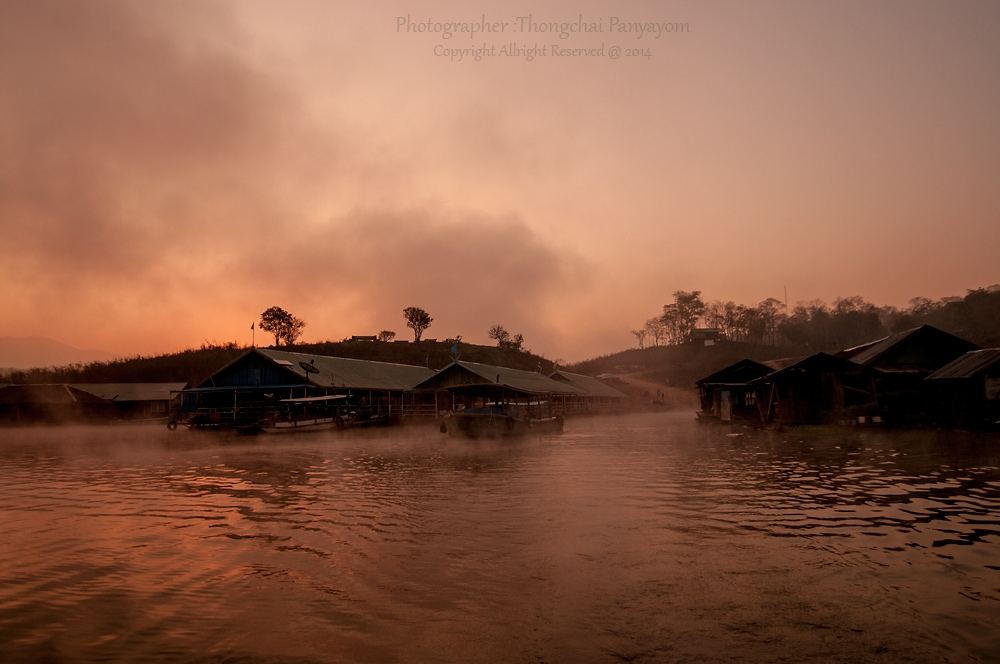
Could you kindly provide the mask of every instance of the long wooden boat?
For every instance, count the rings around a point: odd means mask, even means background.
[[[475,438],[521,436],[529,434],[559,433],[563,432],[563,418],[558,416],[539,418],[530,418],[496,407],[470,408],[450,413],[441,421],[441,431],[452,436],[462,435]]]
[[[325,430],[342,427],[343,415],[338,409],[347,397],[342,395],[321,396],[281,399],[279,413],[272,418],[259,422],[257,426],[262,433],[278,434]]]

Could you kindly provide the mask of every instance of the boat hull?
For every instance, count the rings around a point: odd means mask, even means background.
[[[522,436],[532,434],[561,433],[563,429],[563,419],[559,417],[528,419],[519,418],[508,414],[482,413],[470,413],[456,412],[442,421],[442,431],[453,436],[462,436],[474,438],[488,438]]]

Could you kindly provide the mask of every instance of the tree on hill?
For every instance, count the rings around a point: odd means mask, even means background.
[[[491,327],[488,332],[488,337],[493,340],[497,341],[498,347],[502,347],[510,338],[510,334],[501,324],[496,324]]]
[[[661,320],[666,328],[671,340],[675,343],[683,343],[689,340],[698,320],[705,312],[706,306],[701,297],[701,291],[674,291],[674,303],[664,305]]]
[[[292,345],[299,338],[306,323],[280,307],[273,306],[261,313],[260,328],[274,335],[275,339],[275,346],[280,346],[283,340],[286,345]]]
[[[524,336],[519,333],[513,335],[500,324],[496,324],[489,329],[488,337],[497,341],[497,347],[504,350],[512,350],[519,351],[523,350]]]
[[[406,321],[406,325],[414,331],[414,341],[419,343],[422,333],[431,325],[433,318],[424,310],[418,307],[408,307],[403,310],[404,317]]]
[[[639,350],[644,349],[645,345],[645,341],[647,336],[647,331],[645,327],[640,329],[635,330],[631,330],[631,334],[636,337],[638,344]]]
[[[378,341],[383,342],[389,342],[393,340],[396,336],[396,332],[389,330],[382,330],[377,336]]]
[[[668,329],[660,317],[654,317],[646,321],[644,328],[648,337],[652,339],[654,346],[660,346],[661,342],[668,333]]]

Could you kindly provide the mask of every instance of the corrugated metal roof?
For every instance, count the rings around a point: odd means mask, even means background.
[[[846,370],[860,370],[875,371],[853,361],[845,358],[823,352],[819,352],[797,360],[752,382],[765,383],[794,371],[800,371],[812,369],[818,367]]]
[[[751,359],[745,358],[722,368],[697,381],[696,385],[724,383],[746,382],[772,372],[774,368],[765,363]]]
[[[926,380],[960,379],[971,378],[1000,362],[1000,348],[989,348],[968,352],[928,376]]]
[[[727,366],[697,381],[695,385],[728,384],[726,385],[744,384],[805,359],[802,356],[761,361],[745,358]]]
[[[612,398],[625,398],[625,394],[594,377],[560,370],[556,370],[549,376],[558,382],[561,378],[578,389],[586,396]]]
[[[894,346],[912,335],[925,326],[914,327],[882,338],[840,351],[838,356],[863,364],[867,364],[875,360],[879,356]]]
[[[186,388],[186,383],[90,383],[88,384],[72,384],[71,387],[91,394],[101,398],[118,402],[170,400],[172,392],[176,393]]]
[[[445,385],[444,379],[458,368],[473,375],[461,385],[499,385],[514,390],[531,394],[582,394],[581,390],[569,384],[557,381],[538,372],[528,371],[472,362],[456,361],[440,370],[436,375],[416,386],[419,388],[428,389]]]
[[[919,334],[936,336],[939,340],[949,339],[949,341],[960,342],[971,349],[976,347],[975,344],[927,324],[908,329],[872,342],[840,351],[837,355],[857,363],[872,366],[884,355],[902,343]]]
[[[256,349],[257,352],[275,362],[309,382],[322,387],[342,387],[356,389],[389,390],[408,390],[435,374],[426,367],[300,353],[267,349]]]

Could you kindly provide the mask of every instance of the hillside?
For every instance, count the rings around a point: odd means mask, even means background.
[[[788,349],[774,346],[739,342],[723,341],[707,347],[700,342],[627,350],[581,362],[567,368],[586,374],[614,377],[626,383],[644,384],[683,389],[693,389],[695,381],[727,365],[747,357],[758,359],[773,359],[796,354]]]
[[[69,365],[61,367],[10,371],[4,375],[0,371],[0,381],[23,383],[126,382],[186,382],[193,385],[248,350],[233,343],[221,346],[205,346],[176,353]],[[303,344],[281,348],[298,352],[425,366],[438,369],[451,362],[451,342],[424,341],[417,343],[391,343],[356,341]],[[498,348],[460,343],[460,359],[528,370],[552,370],[552,362],[540,356],[525,352],[502,350]]]
[[[111,359],[113,354],[98,350],[82,349],[45,337],[32,336],[28,337],[20,337],[2,336],[0,340],[0,368],[23,369],[32,367],[57,366],[75,363],[99,361]]]

